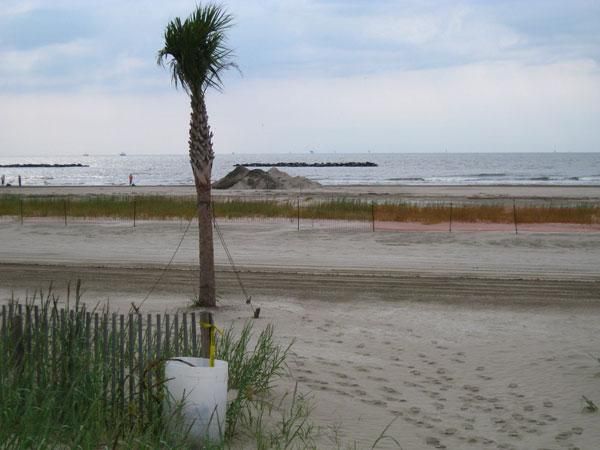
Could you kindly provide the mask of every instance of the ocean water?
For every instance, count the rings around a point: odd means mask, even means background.
[[[262,162],[268,163],[285,162],[326,162],[369,161],[377,163],[379,167],[280,168],[290,174],[305,176],[324,185],[396,184],[413,185],[471,185],[504,184],[589,185],[600,185],[600,153],[478,153],[408,154],[236,154],[216,156],[213,169],[213,180],[219,179],[233,169],[235,164]],[[128,175],[132,172],[136,185],[173,185],[192,184],[192,174],[187,154],[174,155],[136,155],[29,157],[0,157],[0,164],[31,163],[82,163],[90,166],[79,168],[0,168],[0,174],[5,174],[8,183],[16,184],[16,178],[20,174],[25,185],[124,185],[128,183]]]

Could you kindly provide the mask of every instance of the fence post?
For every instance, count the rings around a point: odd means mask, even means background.
[[[454,203],[450,202],[450,210],[449,227],[449,231],[451,234],[452,230],[452,220],[453,208],[453,204]]]
[[[133,227],[136,227],[136,200],[134,197],[133,204]]]
[[[200,312],[201,337],[201,341],[200,356],[203,358],[210,359],[210,351],[211,329],[209,326],[205,326],[204,324],[213,325],[213,318],[212,313],[204,311]]]
[[[373,200],[371,204],[372,220],[372,232],[375,232],[375,203]]]
[[[138,344],[137,348],[138,364],[138,419],[140,427],[143,426],[144,414],[144,391],[145,377],[144,379],[145,362],[143,350],[143,317],[141,314],[137,314],[137,330]]]
[[[513,201],[513,210],[514,220],[515,234],[518,235],[517,216],[516,204],[516,200],[514,198]]]
[[[134,346],[135,342],[134,327],[134,315],[130,313],[128,317],[128,346],[129,368],[128,372],[129,384],[129,390],[128,405],[133,406],[134,404],[135,378],[134,380],[135,373],[134,358],[135,350]],[[131,412],[129,416],[131,425],[133,422],[133,415]]]
[[[299,232],[300,228],[300,200],[298,196],[297,201],[297,229]]]
[[[12,318],[12,328],[11,333],[13,353],[13,363],[17,368],[20,373],[23,368],[24,349],[23,334],[23,324],[22,317],[19,313]]]

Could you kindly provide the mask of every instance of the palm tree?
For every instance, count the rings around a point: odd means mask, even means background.
[[[158,53],[157,61],[159,65],[168,64],[175,87],[181,86],[191,99],[191,114],[189,136],[189,155],[196,187],[199,230],[199,250],[200,272],[198,305],[203,306],[216,306],[211,194],[211,175],[214,156],[212,139],[205,102],[205,94],[209,87],[221,91],[223,86],[221,76],[224,71],[236,66],[232,59],[232,50],[226,46],[226,31],[232,26],[232,16],[227,13],[219,5],[210,4],[203,6],[201,5],[184,21],[177,17],[167,25],[164,35],[165,45]]]

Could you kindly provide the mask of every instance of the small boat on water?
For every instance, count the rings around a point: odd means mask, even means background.
[[[120,155],[118,156],[123,156],[121,157],[127,156],[125,152],[122,152],[118,154]]]
[[[87,153],[85,153],[81,156],[88,157],[89,157],[89,154]]]

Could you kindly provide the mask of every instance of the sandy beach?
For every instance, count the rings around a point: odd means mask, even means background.
[[[277,338],[283,343],[294,341],[288,376],[276,387],[279,393],[291,390],[297,381],[300,391],[311,394],[314,410],[311,419],[320,426],[319,448],[342,448],[355,442],[358,448],[369,448],[386,425],[393,421],[388,431],[406,449],[595,449],[600,439],[597,414],[583,412],[583,395],[600,404],[600,339],[597,331],[600,315],[600,239],[597,233],[566,232],[513,234],[505,231],[456,233],[396,232],[307,228],[300,231],[283,223],[221,222],[222,231],[247,289],[262,313],[255,326],[275,325]],[[68,280],[82,279],[87,303],[109,302],[112,308],[127,312],[132,302],[139,305],[156,279],[160,281],[142,308],[146,313],[188,308],[196,290],[198,234],[193,224],[168,271],[163,271],[186,227],[180,222],[144,222],[135,228],[125,223],[73,223],[66,226],[51,222],[0,223],[0,302],[14,295],[23,299],[35,289],[53,282],[57,293],[64,294]],[[600,187],[411,187],[325,187],[309,195],[441,199],[499,198],[600,200]],[[225,327],[240,325],[252,317],[222,248],[215,243],[219,305],[216,322]],[[22,188],[21,194],[74,195],[132,193],[132,188]],[[135,187],[136,194],[194,195],[191,187]],[[298,195],[291,193],[249,191],[239,196]],[[397,448],[388,441],[378,448]],[[239,195],[228,191],[215,195]]]

